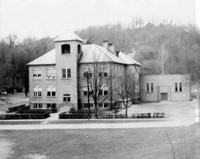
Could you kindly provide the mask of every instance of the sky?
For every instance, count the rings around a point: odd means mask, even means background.
[[[195,8],[198,8],[200,5],[200,0],[0,0],[0,39],[9,35],[10,34],[15,34],[21,39],[28,37],[34,37],[39,38],[47,36],[54,37],[67,30],[71,30],[73,31],[83,29],[89,26],[94,26],[117,23],[119,22],[126,26],[131,23],[132,19],[136,17],[140,17],[147,21],[158,23],[163,21],[163,19],[173,20],[173,22],[179,25],[182,24],[186,24],[190,23],[194,24],[196,19],[197,24],[200,24],[200,17],[195,13]],[[200,10],[196,9],[196,13],[198,11]]]

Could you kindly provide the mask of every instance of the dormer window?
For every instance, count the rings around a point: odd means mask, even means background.
[[[78,54],[82,53],[81,52],[81,45],[78,44]]]
[[[69,44],[65,44],[61,46],[61,50],[62,54],[70,53],[70,45]]]

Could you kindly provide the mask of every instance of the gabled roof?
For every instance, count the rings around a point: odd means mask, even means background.
[[[128,65],[140,65],[138,66],[142,65],[138,62],[134,60],[134,59],[122,52],[119,52],[119,57]]]
[[[28,63],[27,65],[55,65],[56,63],[56,58],[55,49],[52,50],[43,55]]]
[[[79,59],[79,63],[84,63],[103,62],[111,62],[123,64],[128,65],[140,65],[140,63],[139,63],[130,57],[120,51],[119,56],[117,56],[113,53],[111,52],[107,49],[101,46],[94,44],[88,44],[86,45],[82,45],[82,48],[83,54],[80,60]],[[56,54],[55,49],[54,49],[50,51],[36,59],[27,64],[28,65],[55,65],[56,63]]]
[[[70,41],[74,40],[81,41],[82,43],[83,40],[77,35],[73,32],[69,30],[67,30],[67,31],[60,35],[54,40],[55,42],[62,41]]]
[[[114,54],[112,53],[107,49],[101,46],[94,44],[86,44],[88,45],[83,45],[82,49],[83,51],[83,55],[79,62],[80,63],[85,63],[102,62],[112,62],[124,64],[124,62],[118,57]]]

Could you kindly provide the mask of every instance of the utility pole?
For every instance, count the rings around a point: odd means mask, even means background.
[[[197,83],[197,103],[199,114],[198,113],[199,120],[200,122],[200,111],[199,98],[199,83]]]
[[[88,104],[88,121],[90,118],[90,95],[89,82],[89,73],[87,70],[86,74],[87,82],[87,90]]]

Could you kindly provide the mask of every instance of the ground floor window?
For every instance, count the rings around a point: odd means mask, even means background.
[[[71,98],[70,94],[64,94],[63,97],[63,102],[71,102]]]
[[[56,108],[56,104],[54,103],[48,103],[47,105],[47,109],[55,109]]]
[[[42,108],[42,103],[34,103],[33,106],[33,108]]]

